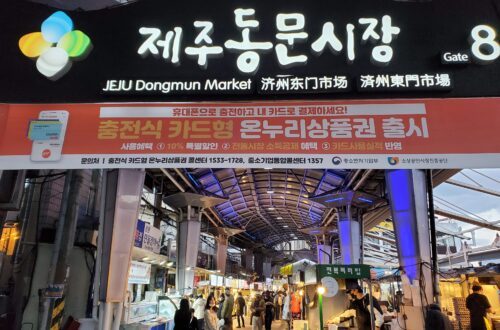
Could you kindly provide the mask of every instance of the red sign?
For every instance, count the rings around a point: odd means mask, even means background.
[[[497,167],[500,162],[500,139],[495,137],[500,130],[500,98],[482,98],[478,99],[451,99],[287,102],[127,104],[74,104],[0,105],[0,169],[61,168],[244,167],[331,168],[432,168]],[[37,121],[36,133],[30,123]],[[43,131],[47,121],[47,132]]]

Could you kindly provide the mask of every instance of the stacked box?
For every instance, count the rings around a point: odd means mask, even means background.
[[[461,297],[454,297],[456,298],[452,298],[453,302],[454,311],[456,316],[456,319],[460,327],[460,330],[469,330],[470,328],[470,315],[469,311],[466,307],[466,299]]]

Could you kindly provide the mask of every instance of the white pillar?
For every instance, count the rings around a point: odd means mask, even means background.
[[[219,234],[217,238],[216,239],[217,248],[216,253],[216,258],[217,270],[219,270],[221,274],[225,274],[226,269],[227,255],[228,243],[228,239],[227,235]]]
[[[351,208],[348,204],[346,212],[339,214],[338,227],[340,241],[341,263],[346,265],[353,264],[359,264],[361,255],[360,250],[361,250],[360,243],[360,225],[358,221],[354,220],[351,214]]]
[[[183,213],[179,223],[178,222],[177,241],[177,258],[176,281],[176,288],[181,294],[188,293],[194,286],[194,271],[197,261],[200,238],[200,232],[201,224],[200,219],[201,213],[191,206],[187,206],[187,209]]]

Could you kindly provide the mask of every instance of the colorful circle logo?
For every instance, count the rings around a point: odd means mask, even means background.
[[[42,152],[42,157],[45,159],[49,158],[51,155],[51,151],[48,149],[44,149]]]
[[[388,163],[393,166],[399,164],[399,158],[397,157],[388,157]]]

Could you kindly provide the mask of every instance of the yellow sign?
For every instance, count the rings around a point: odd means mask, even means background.
[[[0,242],[0,253],[4,253],[9,256],[13,255],[16,243],[19,238],[19,231],[17,227],[17,225],[11,226],[13,225],[5,225],[1,233]]]
[[[288,264],[283,267],[280,268],[280,274],[288,276],[293,274],[293,269],[292,264]]]

